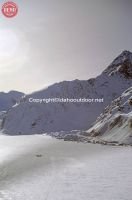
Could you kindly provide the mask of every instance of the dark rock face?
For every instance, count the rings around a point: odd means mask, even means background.
[[[128,60],[126,60],[121,66],[119,69],[119,71],[123,76],[124,74],[124,78],[125,77],[128,79],[132,79],[132,63]]]
[[[113,75],[117,73],[118,73],[128,79],[132,79],[132,53],[128,51],[124,51],[110,64],[104,72],[105,73],[109,75]]]

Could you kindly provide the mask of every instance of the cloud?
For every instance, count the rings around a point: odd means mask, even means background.
[[[8,41],[10,48],[12,45],[12,53],[0,46],[0,90],[18,89],[22,91],[33,91],[37,89],[40,89],[49,84],[63,80],[82,79],[87,79],[98,75],[122,50],[126,49],[131,50],[132,48],[132,43],[131,39],[132,31],[131,21],[130,20],[132,16],[132,3],[128,0],[125,1],[121,0],[68,0],[50,0],[52,1],[42,0],[38,1],[34,0],[23,1],[15,0],[19,7],[18,16],[13,19],[7,19],[4,17],[1,18],[1,30],[11,31],[17,38],[17,44],[14,51],[14,39],[9,37],[11,42]],[[1,35],[1,41],[3,42],[3,37]],[[2,54],[8,54],[6,57]],[[10,80],[10,84],[6,83]]]

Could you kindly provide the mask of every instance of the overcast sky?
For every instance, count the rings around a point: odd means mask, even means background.
[[[124,50],[132,50],[132,0],[15,0],[19,7],[19,11],[17,17],[9,19],[5,17],[0,12],[0,91],[19,90],[27,93],[41,89],[53,83],[65,80],[82,79],[88,79],[98,75],[111,63],[114,58]],[[0,6],[1,6],[4,1],[0,1]]]

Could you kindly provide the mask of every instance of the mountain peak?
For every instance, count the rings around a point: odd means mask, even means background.
[[[132,78],[132,52],[125,50],[120,54],[120,55],[116,57],[112,63],[108,66],[104,72],[105,73],[109,75],[110,76],[116,74],[114,73],[119,73],[123,75],[128,78]]]
[[[126,61],[130,61],[128,62],[132,63],[132,52],[125,50],[120,54],[120,55],[116,57],[112,63],[111,62],[110,67],[112,65],[116,65],[116,66],[121,64],[125,62]]]
[[[127,60],[129,60],[132,64],[132,53],[129,51],[126,50],[124,51],[117,57],[116,58],[112,63],[113,64],[117,65],[122,63]]]
[[[132,54],[132,52],[128,51],[129,50],[126,50],[122,51],[122,53],[120,55],[130,56],[128,55]]]

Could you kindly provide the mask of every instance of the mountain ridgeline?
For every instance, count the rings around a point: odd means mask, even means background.
[[[16,91],[11,91],[7,93],[3,92],[0,92],[0,111],[6,111],[12,107],[12,106],[16,104],[16,102],[20,101],[19,100],[24,94],[20,92]]]
[[[83,80],[65,81],[58,83],[56,83],[43,90],[35,92],[31,94],[24,96],[16,106],[12,107],[7,113],[4,119],[2,128],[4,133],[11,134],[11,135],[18,134],[37,134],[63,131],[82,130],[88,130],[95,122],[97,118],[105,109],[109,105],[116,99],[126,90],[132,86],[132,53],[128,51],[123,51],[100,75],[94,78],[87,80]],[[95,99],[100,98],[105,100],[101,103],[63,103],[41,103],[29,102],[30,97],[31,99],[61,98],[78,99],[82,98],[91,99]]]

